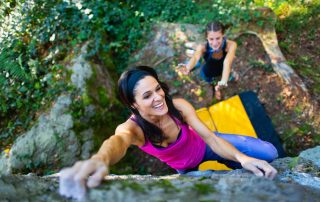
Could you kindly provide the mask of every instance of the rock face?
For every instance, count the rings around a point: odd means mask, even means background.
[[[63,164],[67,164],[75,161],[75,157],[79,155],[80,149],[79,151],[80,144],[75,134],[72,130],[73,124],[72,116],[66,112],[71,102],[70,96],[60,96],[48,115],[43,115],[39,117],[38,122],[31,130],[18,138],[11,149],[9,156],[9,160],[11,169],[23,170],[24,168],[29,166],[31,168],[38,166],[47,166],[59,162]]]
[[[40,115],[38,119],[29,131],[21,135],[16,139],[9,152],[0,156],[0,174],[5,174],[21,172],[35,172],[41,173],[63,167],[72,165],[76,160],[89,158],[93,150],[94,144],[93,145],[95,132],[92,124],[92,120],[101,110],[96,110],[96,108],[101,107],[98,95],[92,95],[91,92],[95,92],[97,85],[102,93],[105,103],[103,107],[107,110],[113,103],[110,98],[115,96],[112,94],[113,80],[105,69],[107,68],[89,62],[85,60],[86,48],[86,44],[79,55],[73,58],[67,68],[72,71],[70,82],[74,87],[74,90],[65,93],[57,98],[52,107],[46,112]],[[72,115],[74,107],[76,112],[83,111],[81,115],[77,116]],[[90,99],[95,100],[95,103],[90,102]],[[91,86],[87,85],[92,79]]]
[[[89,190],[86,195],[83,201],[109,201],[122,202],[126,201],[130,202],[141,201],[238,201],[242,202],[251,201],[289,201],[293,202],[308,201],[319,201],[320,197],[320,167],[316,165],[320,156],[313,160],[304,159],[304,153],[298,157],[278,159],[271,164],[280,172],[274,180],[270,180],[258,177],[242,169],[231,171],[198,171],[184,175],[153,176],[147,175],[143,176],[139,175],[109,175],[99,188]],[[7,175],[0,177],[0,201],[66,201],[71,200],[58,195],[58,180],[56,176],[40,177],[30,175],[22,176]],[[319,154],[319,147],[307,151]]]
[[[27,132],[18,138],[13,145],[8,156],[7,157],[3,156],[0,161],[3,167],[0,172],[8,174],[14,171],[21,171],[44,166],[50,169],[51,165],[59,163],[66,165],[75,162],[76,158],[80,152],[80,142],[72,129],[74,125],[72,116],[67,112],[71,103],[71,98],[67,95],[63,96],[60,96],[52,108],[49,114],[44,114],[40,116],[36,124]]]
[[[307,159],[313,161],[319,168],[320,166],[320,146],[317,146],[317,147],[310,149],[304,150],[306,151],[301,152],[299,156],[302,158]]]

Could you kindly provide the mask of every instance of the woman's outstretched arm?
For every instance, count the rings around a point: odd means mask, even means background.
[[[220,82],[220,84],[222,84],[226,85],[229,79],[230,74],[232,69],[232,64],[235,57],[236,50],[237,46],[237,43],[236,42],[231,40],[227,40],[227,54],[224,60],[223,65],[223,69],[222,76]]]
[[[198,62],[205,51],[205,46],[203,45],[198,45],[195,52],[192,57],[189,61],[188,64],[184,65],[186,64],[179,64],[178,68],[180,69],[177,69],[183,73],[183,74],[188,75],[192,69],[196,66],[197,62]]]
[[[133,144],[139,146],[143,145],[144,140],[141,136],[141,132],[137,126],[136,128],[130,119],[126,122],[118,126],[114,134],[108,139],[104,141],[97,154],[93,155],[90,159],[76,162],[72,167],[66,168],[60,171],[60,176],[59,183],[60,181],[59,190],[60,194],[69,197],[80,199],[84,197],[87,187],[95,187],[99,185],[105,176],[109,174],[109,166],[113,165],[123,158],[129,146]]]
[[[125,156],[126,152],[130,145],[134,144],[138,144],[137,141],[135,137],[130,129],[128,129],[126,125],[123,124],[118,126],[115,132],[115,135],[113,135],[108,139],[104,141],[99,150],[96,154],[91,157],[91,159],[98,160],[100,160],[104,162],[106,166],[110,166],[115,164]]]

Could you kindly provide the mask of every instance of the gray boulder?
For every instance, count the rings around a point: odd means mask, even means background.
[[[309,161],[315,162],[313,163],[319,167],[320,167],[320,146],[318,146],[316,147],[311,149],[307,149],[307,150],[301,152],[299,156],[300,157],[304,159],[311,160]]]
[[[148,175],[110,175],[106,177],[104,182],[97,188],[88,190],[82,201],[108,201],[121,202],[150,201],[238,201],[242,202],[251,201],[263,202],[266,201],[287,201],[293,202],[308,201],[312,202],[320,201],[320,181],[319,179],[320,167],[315,164],[320,157],[318,155],[318,159],[308,160],[299,157],[278,159],[271,164],[279,171],[277,177],[273,180],[257,177],[245,170],[241,169],[230,171],[197,171],[183,175],[152,176]],[[63,197],[58,194],[58,180],[57,175],[43,177],[39,177],[32,175],[7,175],[0,177],[0,201],[72,201],[70,199]],[[318,148],[309,149],[310,152],[318,150]]]

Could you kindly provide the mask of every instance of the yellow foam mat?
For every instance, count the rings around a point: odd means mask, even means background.
[[[209,112],[216,127],[218,132],[225,133],[237,134],[242,135],[249,136],[257,138],[256,132],[255,131],[247,114],[239,96],[234,96],[225,101],[217,103],[209,108]]]
[[[206,108],[202,108],[197,110],[197,114],[200,119],[209,129],[213,131],[217,131],[223,133],[236,134],[258,138],[248,116],[242,104],[241,100],[239,96],[235,96],[233,97],[226,100],[218,103],[210,107],[209,106],[209,110]],[[216,170],[232,170],[226,166],[215,161],[208,161],[203,163],[199,166],[199,170],[209,170],[207,169]]]
[[[216,131],[216,129],[214,125],[213,121],[209,112],[207,108],[201,108],[196,111],[198,116],[203,123],[212,131]]]

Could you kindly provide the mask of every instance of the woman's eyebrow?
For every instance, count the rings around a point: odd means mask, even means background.
[[[150,93],[152,91],[147,91],[143,93],[142,96],[144,96],[146,94]]]
[[[149,90],[145,92],[141,95],[144,96],[146,94],[151,92],[151,90]],[[160,88],[160,84],[158,84],[154,89],[156,90],[159,86]]]

